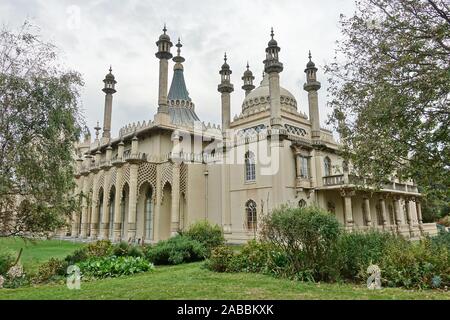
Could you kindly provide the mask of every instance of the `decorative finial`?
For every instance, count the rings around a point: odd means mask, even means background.
[[[98,140],[99,132],[101,129],[100,124],[99,126],[99,121],[97,121],[97,124],[95,128],[94,129],[96,132],[96,140]]]
[[[273,27],[271,27],[271,38],[273,39],[274,38],[274,34]]]
[[[310,49],[309,52],[309,56],[308,56],[310,61],[312,61],[312,57]]]
[[[166,34],[167,28],[166,27],[166,23],[164,23],[164,27],[163,30],[164,34]]]
[[[182,44],[181,43],[180,38],[178,38],[178,43],[176,44],[177,50],[177,55],[180,56]]]
[[[227,55],[225,51],[224,56],[224,60],[226,64],[227,61]]]
[[[249,69],[249,62],[247,60],[247,64],[246,67],[248,71]]]
[[[110,75],[112,72],[112,66],[111,64],[109,69]]]

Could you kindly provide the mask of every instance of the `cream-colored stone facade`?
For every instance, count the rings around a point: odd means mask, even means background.
[[[421,196],[413,183],[408,181],[393,181],[380,190],[359,187],[365,183],[352,174],[351,166],[345,164],[337,154],[339,146],[330,131],[320,128],[319,118],[317,69],[310,59],[305,70],[306,78],[304,89],[308,92],[310,118],[299,111],[295,97],[279,85],[283,66],[278,57],[280,49],[273,35],[266,50],[265,75],[257,89],[253,84],[254,77],[248,67],[242,78],[246,95],[240,115],[230,120],[230,102],[234,88],[231,82],[231,70],[226,60],[220,71],[221,81],[218,87],[223,105],[216,108],[222,115],[222,126],[206,125],[199,121],[184,81],[181,51],[181,43],[177,44],[172,84],[168,91],[168,70],[172,44],[165,28],[157,43],[158,49],[156,56],[160,59],[158,107],[154,119],[124,126],[116,138],[111,137],[111,120],[116,82],[111,72],[105,77],[105,112],[102,136],[98,125],[96,138],[92,141],[88,131],[77,146],[77,192],[83,195],[81,214],[74,214],[68,236],[86,239],[109,239],[116,241],[152,242],[167,238],[197,221],[204,219],[222,226],[229,242],[243,242],[256,236],[261,217],[282,204],[294,206],[317,205],[334,213],[344,227],[354,230],[378,229],[390,231],[414,238],[426,233],[436,234],[436,224],[422,224],[420,200]]]

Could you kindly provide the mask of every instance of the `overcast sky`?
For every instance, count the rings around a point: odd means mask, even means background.
[[[223,55],[226,50],[229,59],[235,91],[232,95],[232,117],[240,112],[244,94],[241,79],[247,60],[256,77],[255,84],[259,86],[263,69],[263,61],[271,27],[275,30],[275,38],[281,48],[280,59],[285,68],[281,75],[281,85],[293,93],[297,100],[299,109],[308,113],[307,94],[302,88],[305,79],[304,70],[307,60],[308,50],[312,51],[314,61],[319,68],[318,77],[322,84],[319,99],[322,124],[326,122],[326,114],[330,112],[326,107],[326,78],[321,68],[334,58],[335,41],[340,37],[339,14],[351,15],[354,9],[354,0],[229,0],[225,1],[209,0],[146,0],[89,0],[77,1],[47,0],[1,0],[0,5],[0,22],[16,29],[26,18],[40,27],[42,35],[60,48],[63,54],[62,58],[68,67],[81,73],[85,81],[82,96],[85,119],[90,128],[94,127],[97,120],[103,122],[104,95],[101,91],[104,77],[111,63],[118,85],[113,104],[112,129],[114,137],[120,128],[127,123],[153,119],[157,109],[158,79],[158,61],[155,56],[157,40],[165,21],[173,43],[180,36],[183,44],[182,54],[185,58],[185,78],[190,95],[196,106],[196,112],[202,121],[220,124],[220,94],[216,91],[220,78],[218,72],[223,61]],[[172,76],[173,62],[169,66],[169,87]]]

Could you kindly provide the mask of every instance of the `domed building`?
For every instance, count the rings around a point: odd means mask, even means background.
[[[317,205],[333,213],[345,228],[352,230],[378,229],[398,233],[410,238],[436,233],[436,225],[422,223],[420,194],[412,181],[392,181],[379,190],[371,187],[359,188],[365,181],[353,174],[351,164],[346,164],[338,154],[339,145],[335,140],[331,131],[320,127],[318,92],[321,86],[317,78],[317,69],[310,54],[305,70],[306,80],[303,89],[308,93],[309,115],[302,113],[293,94],[281,86],[280,78],[283,68],[279,55],[280,49],[272,31],[266,50],[263,79],[257,88],[254,84],[255,77],[248,64],[241,78],[245,95],[240,114],[231,119],[230,108],[234,86],[231,80],[232,71],[225,55],[224,62],[219,72],[220,81],[218,88],[222,103],[216,107],[221,111],[222,125],[212,125],[201,122],[185,82],[181,40],[176,43],[177,52],[174,57],[171,52],[172,42],[165,26],[156,44],[159,64],[158,106],[154,118],[122,126],[117,137],[111,137],[111,120],[113,112],[113,96],[116,92],[116,80],[110,69],[104,80],[105,101],[103,127],[97,126],[95,139],[91,140],[89,129],[85,129],[82,141],[77,144],[77,157],[76,192],[82,196],[82,210],[72,216],[70,230],[63,231],[68,237],[86,239],[106,239],[144,243],[166,239],[199,220],[207,220],[222,227],[228,241],[238,243],[253,239],[258,232],[261,217],[282,205],[296,206]],[[167,86],[170,59],[174,62],[171,86]]]

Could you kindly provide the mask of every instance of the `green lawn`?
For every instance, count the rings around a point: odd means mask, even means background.
[[[39,241],[25,241],[19,238],[0,238],[0,246],[15,251],[18,255],[20,248],[23,248],[23,252],[21,258],[21,263],[23,264],[25,271],[33,273],[37,271],[39,264],[48,260],[53,257],[56,258],[63,258],[84,244],[75,242],[55,240]]]
[[[399,289],[386,289],[375,291],[368,290],[361,285],[319,284],[304,283],[280,279],[258,274],[225,274],[215,273],[204,269],[201,262],[170,267],[157,267],[155,271],[127,277],[100,280],[82,283],[81,290],[70,290],[63,284],[44,285],[35,287],[25,287],[17,289],[0,289],[0,299],[446,299],[450,300],[450,293],[429,290],[423,291],[410,291]],[[50,241],[40,242],[36,245],[25,247],[23,263],[32,262],[32,266],[38,261],[43,261],[53,256],[62,257],[80,245],[67,242]],[[0,240],[0,245],[8,244],[12,248],[5,240]],[[16,242],[12,241],[13,246],[20,247]]]

